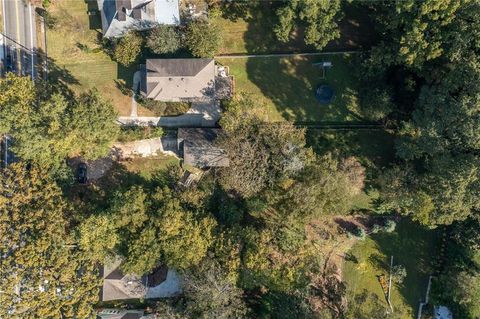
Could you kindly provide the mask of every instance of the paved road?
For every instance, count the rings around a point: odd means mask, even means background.
[[[35,77],[36,75],[35,65],[37,60],[35,49],[37,46],[36,38],[35,11],[33,6],[27,0],[0,0],[4,19],[3,23],[4,37],[4,53],[6,60],[6,66],[8,71],[12,71],[22,75],[29,75]]]

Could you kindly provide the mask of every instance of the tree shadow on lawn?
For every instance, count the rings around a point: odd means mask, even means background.
[[[73,184],[67,191],[67,195],[76,206],[86,206],[87,210],[85,211],[102,211],[108,208],[110,204],[109,200],[113,197],[116,192],[121,191],[125,191],[133,185],[140,185],[147,186],[151,183],[141,176],[126,169],[126,167],[120,162],[114,161],[111,168],[101,178],[86,185]]]
[[[342,121],[349,120],[360,121],[363,120],[349,109],[352,99],[349,84],[332,74],[328,79],[322,79],[322,71],[312,64],[321,58],[309,58],[305,57],[283,58],[272,57],[274,58],[251,58],[247,60],[246,67],[248,79],[256,85],[265,96],[271,100],[282,117],[290,121],[303,122],[336,121]],[[318,86],[325,83],[331,85],[335,92],[334,101],[328,105],[322,105],[316,100],[315,92]]]
[[[89,29],[92,30],[97,30],[102,29],[101,14],[99,10],[100,9],[98,6],[97,0],[84,0],[87,6],[87,11],[89,22]]]
[[[340,31],[340,38],[330,41],[323,50],[318,50],[312,45],[307,45],[304,40],[305,34],[303,27],[299,27],[292,33],[288,42],[283,43],[277,39],[274,30],[274,26],[278,24],[278,19],[275,12],[282,6],[282,1],[253,1],[247,4],[243,2],[223,5],[222,12],[222,17],[235,22],[240,18],[245,20],[248,24],[248,31],[243,35],[248,53],[272,53],[307,52],[330,51],[340,51],[364,49],[368,49],[378,40],[378,36],[373,27],[373,23],[369,13],[369,9],[363,5],[356,2],[342,2],[342,11],[345,15],[338,23]]]
[[[407,276],[401,285],[397,285],[399,291],[405,302],[411,306],[414,312],[419,302],[424,298],[428,277],[432,270],[432,261],[437,250],[436,245],[438,237],[438,232],[421,226],[405,219],[398,222],[396,231],[392,233],[384,233],[372,234],[371,237],[375,242],[380,253],[371,255],[369,259],[373,266],[384,271],[388,275],[390,264],[390,256],[394,256],[393,264],[406,266]]]
[[[375,185],[371,184],[376,178],[381,169],[391,164],[395,158],[395,151],[394,144],[395,136],[391,133],[385,130],[360,130],[336,131],[317,129],[308,129],[306,135],[307,145],[313,148],[315,154],[324,155],[330,153],[339,158],[346,158],[352,156],[356,157],[366,169],[366,190]]]
[[[47,66],[47,80],[54,92],[59,93],[63,95],[68,98],[73,98],[74,94],[70,87],[72,85],[80,85],[80,83],[67,68],[59,66],[53,58],[48,57],[46,62]],[[40,54],[43,58],[46,55]]]

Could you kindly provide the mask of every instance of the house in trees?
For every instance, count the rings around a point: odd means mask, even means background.
[[[142,74],[142,79],[140,85],[140,89],[141,93],[144,97],[158,101],[169,102],[208,102],[231,97],[232,93],[232,78],[228,76],[228,68],[216,65],[214,59],[208,58],[190,58],[188,59],[147,59],[145,64],[141,66]]]
[[[106,263],[101,270],[101,275],[103,279],[103,283],[101,291],[101,301],[123,300],[130,299],[146,299],[171,297],[177,295],[181,292],[180,283],[180,279],[175,271],[162,266],[155,268],[151,273],[143,275],[131,274],[125,274],[121,269],[121,259],[117,257],[114,261]]]
[[[159,24],[176,25],[180,24],[179,4],[179,0],[97,0],[97,2],[101,17],[103,36],[109,38],[121,37],[130,30],[145,30],[150,29]]]
[[[229,166],[229,159],[225,150],[215,145],[215,141],[221,133],[221,129],[203,128],[179,128],[177,137],[178,149],[181,156],[183,156],[183,164],[199,168],[222,167]]]

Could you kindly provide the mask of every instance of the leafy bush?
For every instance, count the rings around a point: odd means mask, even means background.
[[[362,240],[366,238],[366,234],[365,230],[361,227],[357,227],[357,229],[356,229],[354,234],[357,238]]]
[[[187,30],[186,35],[186,44],[188,48],[194,56],[199,57],[213,57],[218,50],[222,39],[220,30],[217,25],[204,20],[197,20],[190,23]]]
[[[175,26],[164,25],[162,24],[153,29],[147,39],[147,47],[151,49],[154,53],[163,54],[168,53],[172,53],[178,50],[181,46],[180,34]]]
[[[157,116],[173,116],[180,115],[186,113],[190,109],[191,105],[189,102],[167,102],[157,101],[152,99],[144,98],[140,96],[137,96],[137,102],[154,113]]]
[[[134,63],[138,58],[141,52],[143,43],[143,39],[139,33],[134,31],[130,31],[122,38],[115,43],[114,48],[113,56],[114,60],[123,65],[128,66]]]
[[[392,220],[387,220],[384,226],[384,231],[389,233],[393,232],[396,228],[396,222]]]
[[[120,142],[128,142],[132,141],[152,138],[161,137],[164,135],[163,129],[160,127],[122,127],[119,135],[117,140]]]
[[[378,88],[369,88],[364,91],[361,97],[361,107],[363,115],[368,119],[374,121],[378,121],[386,118],[394,109],[394,105],[391,99],[390,93],[386,89]]]
[[[380,225],[376,224],[374,224],[371,231],[373,233],[379,233],[382,229],[382,227]]]

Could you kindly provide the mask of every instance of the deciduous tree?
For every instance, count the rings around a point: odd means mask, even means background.
[[[220,46],[222,39],[221,35],[221,31],[218,25],[212,22],[207,21],[203,20],[193,20],[189,25],[185,37],[186,44],[188,48],[192,53],[196,57],[203,57],[201,58],[213,57],[218,50]]]
[[[129,31],[128,33],[114,43],[113,57],[115,61],[125,66],[128,66],[134,63],[138,58],[141,52],[143,43],[143,38],[139,35],[137,31]]]
[[[283,42],[288,42],[292,33],[300,26],[305,26],[305,36],[304,40],[306,44],[315,46],[317,49],[321,49],[327,45],[330,41],[338,38],[340,35],[337,22],[341,19],[340,1],[336,0],[328,1],[306,0],[286,0],[284,6],[277,10],[277,15],[280,22],[275,26],[274,31],[278,39]]]
[[[178,50],[181,46],[181,42],[180,35],[178,31],[175,26],[164,25],[159,25],[152,30],[147,39],[147,45],[154,53],[163,54],[168,53],[172,53]]]
[[[69,223],[67,219],[72,213],[62,196],[60,188],[33,165],[29,170],[20,164],[12,164],[10,168],[3,171],[0,180],[0,232],[2,236],[0,243],[0,278],[0,316],[7,318],[13,317],[30,318],[91,318],[94,312],[93,306],[97,301],[99,282],[94,264],[87,260],[83,254],[72,245],[72,237],[68,230]]]

